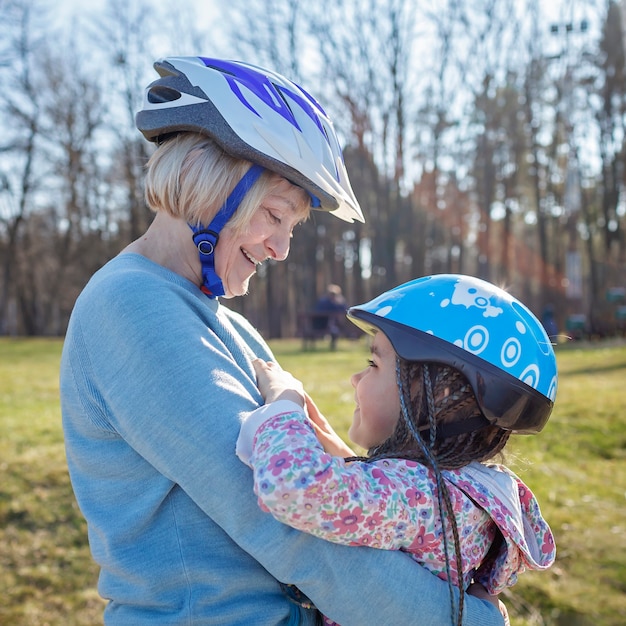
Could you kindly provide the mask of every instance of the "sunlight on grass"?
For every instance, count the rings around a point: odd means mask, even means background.
[[[539,437],[514,437],[506,450],[507,463],[533,488],[556,535],[558,554],[556,565],[546,573],[529,572],[503,597],[511,612],[513,626],[617,626],[626,623],[626,415],[624,388],[626,381],[626,345],[610,347],[569,347],[557,352],[561,374],[557,406],[552,418]],[[75,626],[102,624],[102,601],[96,593],[97,569],[89,557],[85,523],[73,500],[65,463],[58,398],[58,368],[61,340],[0,340],[0,464],[3,479],[0,485],[0,621],[3,626]],[[281,364],[301,380],[334,426],[345,437],[351,421],[354,404],[350,375],[365,367],[368,352],[366,339],[353,342],[343,341],[334,353],[320,343],[318,349],[302,352],[299,340],[273,341],[272,346]]]

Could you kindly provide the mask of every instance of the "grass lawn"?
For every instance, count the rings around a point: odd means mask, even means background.
[[[515,588],[504,595],[514,626],[616,626],[626,624],[626,372],[626,345],[593,345],[573,344],[558,349],[560,383],[556,411],[540,436],[512,438],[505,456],[510,467],[523,477],[536,494],[557,538],[558,561],[549,572],[523,574]],[[0,587],[0,623],[4,626],[65,626],[102,624],[102,603],[95,590],[97,572],[89,556],[84,522],[75,504],[66,471],[58,401],[58,365],[62,343],[57,339],[13,340],[0,338]],[[345,434],[353,411],[353,393],[348,376],[365,365],[367,350],[364,342],[340,342],[338,350],[332,353],[320,342],[317,350],[302,353],[298,340],[271,342],[280,362],[298,376],[340,433]]]

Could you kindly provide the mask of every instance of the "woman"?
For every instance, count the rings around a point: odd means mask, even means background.
[[[219,303],[217,296],[243,296],[259,262],[287,258],[292,230],[314,208],[330,211],[345,220],[363,219],[359,206],[352,194],[333,127],[318,104],[300,88],[280,76],[242,63],[192,57],[167,59],[154,64],[161,77],[149,86],[136,123],[146,138],[160,145],[148,163],[145,198],[157,215],[146,233],[95,274],[77,300],[69,325],[61,362],[61,399],[68,464],[76,498],[88,524],[91,552],[100,566],[99,593],[107,599],[106,624],[314,624],[320,615],[306,603],[294,603],[280,583],[293,583],[325,613],[342,624],[391,623],[447,623],[451,617],[446,585],[402,555],[333,545],[281,525],[256,507],[250,472],[233,454],[241,418],[262,404],[252,364],[253,358],[273,359],[269,348],[248,322]],[[495,604],[468,597],[465,624],[502,624]]]

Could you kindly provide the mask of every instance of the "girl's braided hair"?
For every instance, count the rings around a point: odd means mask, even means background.
[[[394,432],[386,441],[368,451],[368,460],[384,458],[403,458],[428,464],[430,455],[435,457],[440,469],[454,469],[462,467],[473,461],[485,461],[494,457],[504,448],[511,432],[492,425],[451,437],[437,437],[437,426],[453,423],[457,424],[481,414],[472,388],[466,377],[458,370],[448,365],[407,361],[398,357],[398,382],[400,389],[408,392],[408,417],[413,429],[401,415]],[[422,446],[430,441],[432,430],[436,431],[434,441],[427,458]],[[432,389],[434,415],[430,414],[428,403],[428,388]],[[425,372],[428,372],[429,384],[425,384]],[[416,439],[414,428],[419,434],[419,440]]]
[[[511,433],[491,424],[453,436],[437,435],[437,427],[446,424],[458,424],[481,415],[473,390],[465,376],[455,368],[443,364],[412,362],[396,357],[396,371],[401,403],[401,412],[394,432],[386,441],[368,451],[368,461],[386,458],[403,458],[417,461],[431,468],[435,474],[439,512],[444,526],[447,519],[451,529],[457,567],[463,569],[459,535],[451,499],[441,473],[441,469],[454,469],[462,467],[473,461],[483,461],[492,458],[502,450]],[[451,578],[448,534],[444,528],[443,539],[450,593],[451,611],[455,614],[455,600]],[[457,619],[456,623],[460,626],[462,622],[464,595],[461,590],[456,608]],[[459,582],[463,582],[463,571],[458,571]]]

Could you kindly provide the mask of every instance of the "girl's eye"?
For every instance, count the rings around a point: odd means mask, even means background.
[[[367,359],[367,363],[369,367],[377,367],[375,363],[372,359]]]

